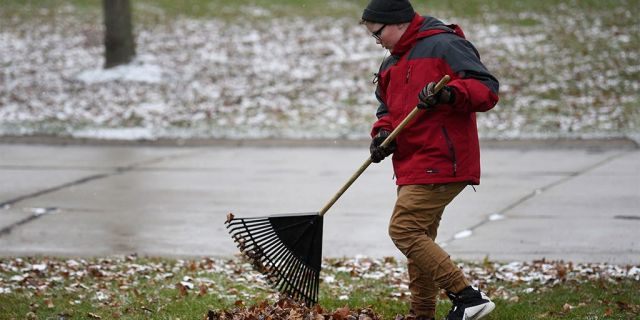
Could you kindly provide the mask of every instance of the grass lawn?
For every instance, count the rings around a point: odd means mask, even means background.
[[[3,319],[205,319],[208,313],[219,318],[252,314],[257,315],[266,306],[275,305],[279,298],[247,264],[237,259],[217,259],[183,260],[140,258],[136,256],[88,259],[52,258],[0,258],[0,314]],[[497,309],[486,319],[635,319],[640,316],[640,271],[639,267],[538,261],[530,263],[501,264],[486,261],[482,264],[464,263],[459,264],[475,284],[488,293],[497,304]],[[406,265],[393,259],[344,258],[324,260],[319,306],[310,310],[296,307],[290,309],[302,314],[320,314],[325,319],[339,319],[341,315],[367,313],[374,318],[391,319],[407,313],[408,295]],[[448,312],[451,304],[442,296],[437,311],[440,318]]]

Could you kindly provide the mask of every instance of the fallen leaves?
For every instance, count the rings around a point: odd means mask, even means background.
[[[332,316],[334,320],[347,320],[347,318],[350,314],[350,310],[348,306],[345,306],[345,307],[337,309],[335,312],[333,312]]]
[[[183,297],[188,295],[188,289],[190,289],[181,283],[183,282],[176,284],[176,289],[178,290],[179,294],[179,295]]]
[[[246,307],[242,301],[237,301],[234,309],[222,311],[214,310],[209,310],[206,317],[207,320],[261,319],[278,320],[282,319],[293,320],[380,320],[380,316],[374,313],[371,308],[357,309],[351,309],[347,306],[342,307],[330,312],[328,312],[318,306],[311,308],[288,299],[281,299],[272,304],[265,301],[251,307]]]
[[[34,313],[41,309],[54,310],[67,307],[73,308],[86,301],[93,305],[119,311],[123,318],[127,318],[127,308],[118,309],[124,303],[122,299],[134,299],[140,303],[134,309],[140,312],[159,314],[164,306],[177,300],[215,298],[226,303],[242,314],[262,315],[273,320],[285,317],[313,320],[328,319],[355,320],[375,320],[377,316],[370,310],[355,310],[345,306],[334,310],[324,310],[318,306],[309,309],[285,300],[279,300],[276,292],[268,286],[266,277],[256,271],[248,261],[240,259],[221,259],[205,258],[196,260],[147,259],[131,256],[92,259],[16,258],[0,258],[0,295],[17,293],[28,299],[41,297],[39,306],[34,304],[30,311]],[[491,297],[514,303],[521,302],[523,295],[542,292],[549,287],[567,284],[579,284],[589,281],[605,289],[624,279],[640,280],[640,268],[636,266],[622,266],[606,264],[577,264],[559,261],[540,260],[531,262],[495,263],[486,260],[479,264],[459,264],[474,285],[483,288]],[[322,290],[336,299],[352,300],[354,291],[367,292],[372,281],[388,290],[384,299],[407,301],[410,297],[406,264],[391,258],[379,259],[358,256],[350,259],[324,259],[322,269]],[[613,300],[601,303],[607,307],[603,314],[622,312],[633,314],[640,312],[640,306],[626,302]],[[556,308],[555,313],[572,312],[583,304],[571,302]],[[206,316],[218,319],[232,319],[232,311],[224,312],[211,312]],[[55,299],[54,294],[62,292],[70,297],[64,302]],[[262,300],[279,301],[275,306],[265,302],[253,307],[253,302]],[[165,301],[159,300],[161,290],[171,293]],[[117,318],[110,313],[102,317]]]

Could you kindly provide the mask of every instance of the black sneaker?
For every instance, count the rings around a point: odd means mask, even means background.
[[[457,294],[455,294],[448,292],[447,294],[453,303],[453,306],[446,318],[446,320],[473,320],[480,319],[489,314],[495,308],[495,304],[482,292],[469,286]]]

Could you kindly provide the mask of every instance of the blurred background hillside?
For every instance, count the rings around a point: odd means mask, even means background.
[[[132,63],[105,70],[103,9],[100,1],[34,1],[0,0],[0,136],[39,135],[103,139],[220,138],[240,139],[267,138],[355,139],[367,137],[377,107],[371,81],[385,53],[358,23],[365,0],[306,1],[302,0],[168,1],[131,0],[136,54]],[[501,81],[501,100],[494,110],[477,116],[482,138],[512,139],[527,138],[640,138],[640,1],[536,1],[476,0],[463,2],[413,1],[418,12],[460,25],[478,49],[485,64]]]

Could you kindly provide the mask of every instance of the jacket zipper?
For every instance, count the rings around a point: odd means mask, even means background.
[[[411,65],[409,65],[406,77],[406,83],[409,83],[409,81],[411,73]]]
[[[457,161],[455,149],[454,145],[450,138],[448,134],[448,132],[445,126],[442,126],[443,135],[444,135],[449,151],[451,157],[453,169],[453,176],[456,177],[457,173]]]

